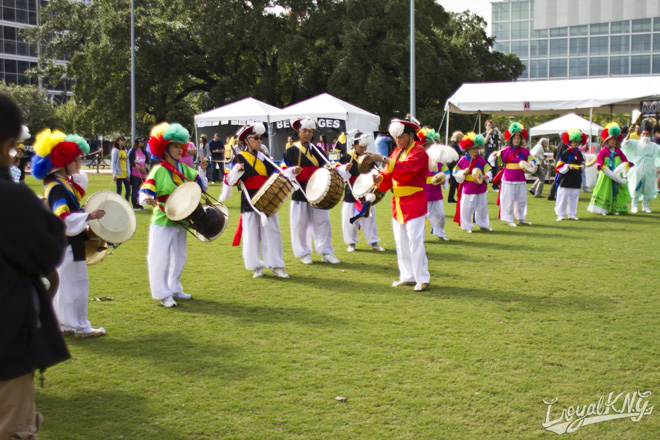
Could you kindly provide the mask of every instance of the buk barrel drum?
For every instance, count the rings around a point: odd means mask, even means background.
[[[338,173],[335,169],[319,168],[311,176],[307,184],[306,193],[309,203],[316,208],[321,209],[330,209],[336,206],[341,200],[343,193],[345,184]]]
[[[202,191],[198,184],[194,182],[185,182],[177,187],[169,196],[165,205],[165,213],[168,219],[178,223],[183,227],[188,230],[198,239],[203,242],[209,242],[218,238],[222,233],[226,227],[229,214],[228,209],[221,203],[208,204],[204,207],[200,202],[202,195]]]
[[[370,193],[374,193],[375,199],[372,204],[374,205],[383,199],[385,192],[379,191],[374,184],[373,178],[373,174],[369,173],[367,174],[362,174],[358,176],[353,185],[353,194],[356,199],[358,199],[363,205],[366,201],[365,196]]]
[[[108,243],[115,245],[126,242],[134,235],[137,225],[136,217],[130,204],[121,196],[114,192],[108,191],[100,191],[91,195],[84,206],[85,212],[90,213],[97,209],[105,210],[105,215],[99,219],[90,220],[86,232],[86,241],[85,246],[87,265],[94,265],[104,260],[108,252]]]
[[[272,174],[269,179],[265,182],[259,190],[252,198],[252,203],[254,207],[265,214],[270,217],[277,213],[279,209],[283,206],[286,201],[293,194],[294,189],[290,181],[280,174]]]

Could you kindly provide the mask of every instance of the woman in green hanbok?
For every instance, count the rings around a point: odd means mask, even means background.
[[[630,163],[619,147],[622,136],[620,127],[615,123],[609,123],[601,134],[604,145],[597,158],[598,179],[592,195],[591,201],[588,207],[588,211],[599,214],[606,215],[611,212],[615,215],[628,213],[628,200],[631,198],[624,175],[633,164]]]
[[[651,200],[657,197],[656,167],[660,165],[660,145],[651,142],[651,134],[653,130],[653,125],[649,120],[642,122],[642,132],[639,140],[631,140],[628,135],[623,142],[621,148],[624,153],[636,166],[630,171],[628,182],[628,186],[632,199],[631,213],[637,213],[640,199],[641,199],[643,212],[651,213],[649,205]]]

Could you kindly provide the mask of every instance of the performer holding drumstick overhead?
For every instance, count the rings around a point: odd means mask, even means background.
[[[322,261],[334,264],[341,262],[334,254],[334,249],[331,242],[332,233],[329,213],[328,209],[317,209],[308,202],[305,195],[308,181],[314,172],[321,168],[326,161],[325,157],[310,143],[317,123],[309,117],[305,117],[292,122],[292,126],[298,133],[299,141],[285,150],[284,159],[287,167],[298,166],[302,168],[297,178],[302,190],[297,190],[292,197],[290,212],[290,219],[292,246],[296,258],[301,258],[301,262],[308,265],[313,264],[311,256],[312,250],[312,240],[317,252],[322,255]]]
[[[87,185],[87,175],[80,172],[82,155],[89,153],[89,146],[83,138],[77,135],[66,135],[61,132],[47,129],[37,134],[34,146],[35,154],[32,160],[32,172],[33,176],[44,181],[45,197],[54,213],[64,220],[69,243],[63,260],[57,269],[60,284],[53,300],[53,305],[62,332],[66,335],[74,335],[78,338],[92,338],[105,335],[106,331],[103,327],[93,328],[87,317],[88,307],[89,283],[85,253],[85,230],[89,221],[102,218],[106,212],[99,208],[88,214],[82,210],[80,202],[84,196]]]
[[[165,122],[152,128],[148,142],[150,153],[156,157],[163,159],[159,164],[152,168],[140,190],[139,201],[141,205],[150,205],[154,207],[150,225],[148,251],[147,257],[152,298],[159,301],[167,308],[177,306],[175,299],[184,300],[192,299],[191,295],[184,292],[180,280],[187,257],[187,231],[177,223],[168,219],[165,212],[165,203],[170,195],[177,187],[185,182],[196,182],[204,192],[209,186],[205,172],[200,173],[180,162],[188,147],[189,131],[177,123],[170,124]],[[206,161],[201,167],[204,172],[208,164]]]
[[[250,201],[265,184],[271,175],[279,172],[273,163],[268,160],[262,149],[262,137],[266,131],[263,123],[259,122],[253,124],[242,127],[237,134],[237,140],[245,143],[247,150],[238,152],[235,158],[236,163],[225,178],[225,184],[232,186],[237,185],[241,182],[245,189],[241,193],[241,217],[234,242],[237,246],[243,238],[243,256],[246,269],[254,271],[254,278],[262,277],[264,267],[271,269],[274,275],[281,278],[290,278],[284,269],[283,249],[279,217],[277,212],[267,218],[266,223],[262,224],[260,214]],[[300,173],[301,167],[293,167],[286,170],[289,174]]]

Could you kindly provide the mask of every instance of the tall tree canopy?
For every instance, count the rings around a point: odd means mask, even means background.
[[[195,112],[251,96],[280,108],[319,93],[327,92],[387,118],[408,113],[409,102],[409,0],[206,0],[135,0],[136,86],[138,123],[142,130],[160,120],[178,120],[188,124]],[[130,0],[96,0],[89,5],[69,0],[51,0],[45,10],[42,28],[29,31],[31,40],[45,42],[44,73],[58,81],[63,74],[73,82],[77,127],[88,134],[128,131],[130,120]],[[514,80],[524,67],[515,56],[492,52],[492,40],[486,36],[484,20],[474,15],[448,13],[434,0],[416,0],[416,49],[417,117],[431,125],[439,124],[445,99],[465,81]],[[64,68],[45,60],[65,58],[70,61]]]

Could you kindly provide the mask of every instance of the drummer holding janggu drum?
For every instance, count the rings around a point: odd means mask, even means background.
[[[243,256],[246,269],[254,271],[254,278],[262,277],[264,267],[271,269],[274,275],[281,278],[290,278],[284,269],[283,249],[279,217],[277,212],[267,217],[266,224],[261,224],[261,217],[266,215],[256,212],[251,200],[255,195],[266,183],[271,175],[278,172],[274,165],[267,160],[262,148],[262,137],[266,131],[263,123],[259,122],[242,127],[237,134],[237,139],[245,143],[247,149],[238,153],[235,158],[235,164],[225,178],[225,183],[231,187],[241,182],[245,190],[241,192],[241,217],[234,241],[236,245],[243,239]],[[293,167],[286,171],[295,173],[300,171],[300,167]]]
[[[184,292],[180,280],[187,257],[187,231],[177,223],[169,219],[165,212],[165,202],[173,191],[184,182],[196,182],[204,192],[209,187],[205,172],[200,173],[180,162],[188,147],[189,131],[177,123],[170,124],[165,122],[152,128],[148,142],[150,153],[158,158],[162,158],[162,162],[151,169],[139,193],[139,204],[154,206],[150,225],[148,251],[147,257],[152,298],[160,301],[164,307],[173,307],[177,305],[175,299],[184,300],[192,299],[191,295]],[[207,162],[202,162],[202,171],[206,170]]]

